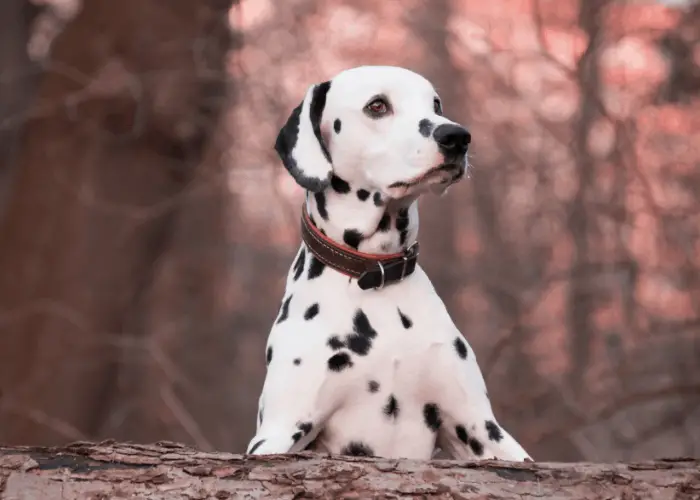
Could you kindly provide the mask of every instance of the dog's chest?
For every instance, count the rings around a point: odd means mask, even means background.
[[[320,398],[339,397],[339,403],[333,407],[312,449],[339,454],[387,456],[430,459],[435,446],[436,432],[425,423],[425,406],[434,392],[436,381],[433,359],[437,349],[442,349],[448,341],[443,327],[451,324],[443,305],[424,276],[419,274],[413,280],[388,289],[388,293],[361,292],[348,285],[347,277],[337,281],[335,274],[328,281],[306,282],[287,288],[285,298],[292,297],[279,313],[284,320],[275,324],[268,345],[274,347],[276,361],[278,355],[290,360],[299,360],[300,366],[284,361],[291,371],[294,367],[304,374],[305,385],[312,391],[317,390]]]
[[[430,399],[430,387],[427,360],[416,351],[395,349],[390,352],[379,347],[375,352],[368,354],[366,358],[354,361],[357,372],[347,379],[352,387],[345,402],[330,416],[317,440],[317,449],[339,454],[385,456],[424,459],[430,458],[435,447],[436,433],[425,424],[424,413],[425,402]]]

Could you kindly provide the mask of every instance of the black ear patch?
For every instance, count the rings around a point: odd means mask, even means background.
[[[298,165],[297,160],[292,154],[298,141],[302,109],[304,104],[303,100],[291,113],[287,121],[278,134],[274,147],[285,167],[300,186],[312,192],[320,192],[329,185],[331,172],[323,178],[306,175],[304,171],[304,165]],[[326,103],[327,94],[331,86],[331,81],[326,81],[314,87],[309,108],[309,118],[313,132],[317,140],[322,153],[329,164],[331,163],[331,157],[326,145],[321,136],[320,123]]]
[[[424,137],[429,137],[434,127],[434,125],[430,120],[426,119],[422,119],[419,123],[418,128],[420,134]]]
[[[313,92],[313,96],[310,106],[310,118],[314,133],[320,145],[322,151],[327,161],[331,164],[331,157],[326,145],[321,135],[320,124],[325,107],[327,95],[331,85],[331,81],[326,81],[316,86]]]
[[[296,161],[290,154],[296,145],[298,137],[301,110],[303,105],[303,101],[293,110],[284,126],[280,130],[275,143],[275,149],[282,161],[285,167],[290,173],[294,179],[301,184],[302,182],[313,187],[321,187],[319,180],[306,177],[299,168]],[[315,189],[310,190],[315,191]]]

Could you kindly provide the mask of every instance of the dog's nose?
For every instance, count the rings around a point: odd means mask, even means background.
[[[455,154],[464,154],[467,152],[471,139],[471,134],[463,127],[453,124],[443,124],[434,129],[433,136],[440,148],[444,153]]]

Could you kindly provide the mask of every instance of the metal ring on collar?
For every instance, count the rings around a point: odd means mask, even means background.
[[[384,267],[381,261],[376,262],[379,266],[381,273],[381,281],[379,286],[375,288],[375,289],[379,290],[384,288],[385,284],[385,272]]]

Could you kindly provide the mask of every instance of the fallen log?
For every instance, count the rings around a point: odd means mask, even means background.
[[[359,457],[332,457],[308,453],[267,456],[245,456],[223,452],[202,452],[177,443],[163,442],[146,445],[108,441],[99,443],[80,442],[61,447],[0,447],[0,500],[84,499],[103,500],[118,498],[169,499],[420,499],[521,499],[530,497],[572,499],[652,499],[700,500],[700,459],[675,458],[623,464],[564,463],[515,463],[494,461],[472,462],[439,460],[427,461],[379,459]]]

